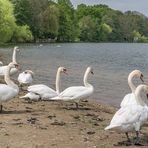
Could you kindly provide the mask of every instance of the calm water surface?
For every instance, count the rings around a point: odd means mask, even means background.
[[[145,77],[145,81],[148,85],[148,44],[110,43],[68,43],[66,44],[43,44],[43,46],[39,46],[39,44],[24,44],[19,46],[21,50],[21,54],[18,54],[17,58],[22,67],[22,70],[29,69],[35,72],[35,77],[34,84],[38,84],[43,83],[49,86],[54,88],[55,78],[56,71],[59,66],[65,66],[68,70],[69,75],[62,75],[61,80],[62,90],[70,86],[82,85],[83,81],[83,75],[87,66],[92,66],[94,70],[95,76],[90,75],[89,80],[92,85],[94,85],[95,91],[91,98],[98,100],[100,102],[106,103],[118,106],[121,100],[126,93],[130,92],[127,83],[127,77],[130,72],[135,69],[138,69],[142,71]],[[12,51],[10,47],[8,48],[0,48],[0,52],[8,56],[7,62],[11,61],[11,57]],[[141,83],[140,80],[134,80],[137,84]]]

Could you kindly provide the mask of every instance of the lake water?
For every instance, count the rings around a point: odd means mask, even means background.
[[[59,44],[44,44],[41,46],[38,44],[20,44],[21,53],[17,57],[19,63],[20,63],[22,70],[29,69],[35,72],[34,84],[38,84],[43,83],[49,86],[54,88],[55,79],[56,71],[59,66],[65,66],[68,70],[69,75],[62,75],[61,79],[62,83],[62,90],[70,86],[75,86],[83,84],[83,75],[87,66],[92,66],[94,70],[94,76],[90,75],[89,82],[94,86],[95,90],[94,94],[91,98],[98,100],[99,102],[106,103],[118,106],[120,102],[126,93],[130,92],[127,82],[128,73],[135,69],[138,69],[142,71],[145,77],[145,81],[148,85],[148,44],[132,43],[67,43]],[[8,55],[7,62],[11,61],[12,50],[9,46],[9,48],[0,48],[0,50],[4,55]],[[135,83],[139,84],[142,82],[139,80],[135,80]]]

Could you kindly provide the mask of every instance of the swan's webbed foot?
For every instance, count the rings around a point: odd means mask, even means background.
[[[129,137],[128,132],[124,133],[126,134],[127,140],[128,143],[131,144],[131,141]]]
[[[141,145],[140,141],[139,132],[140,131],[136,131],[136,139],[134,143],[134,145]]]

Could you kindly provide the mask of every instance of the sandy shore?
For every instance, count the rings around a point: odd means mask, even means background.
[[[77,111],[75,108],[75,104],[72,102],[56,102],[52,101],[50,102],[46,101],[32,102],[22,99],[19,99],[17,95],[17,97],[8,102],[3,104],[4,106],[4,111],[0,115],[0,148],[77,148],[105,148],[120,147],[124,147],[127,145],[122,141],[126,141],[126,135],[113,132],[105,131],[104,132],[104,128],[109,122],[116,110],[115,108],[106,105],[102,105],[94,101],[88,100],[84,100],[80,102],[80,107]],[[146,125],[142,128],[141,135],[143,143],[148,143],[148,125]],[[20,92],[22,93],[18,95],[21,95],[25,92]],[[131,147],[136,147],[134,146],[128,146]]]

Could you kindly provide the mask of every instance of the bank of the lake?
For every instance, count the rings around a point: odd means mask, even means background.
[[[122,147],[126,146],[125,139],[126,141],[126,135],[113,132],[104,131],[104,127],[108,125],[116,109],[110,106],[101,104],[91,100],[86,101],[86,100],[80,102],[80,107],[77,111],[75,108],[75,104],[72,102],[53,102],[47,101],[31,102],[26,100],[20,99],[18,97],[4,104],[4,112],[0,116],[0,131],[0,147],[21,148],[75,148],[102,148]],[[142,129],[141,136],[144,143],[148,142],[148,135],[147,137],[148,129],[146,124]],[[22,91],[19,95],[25,94]],[[133,148],[136,146],[131,146],[129,147]],[[131,135],[134,136],[134,134]]]

